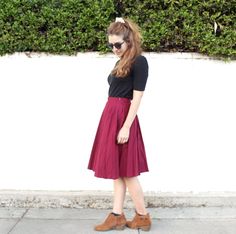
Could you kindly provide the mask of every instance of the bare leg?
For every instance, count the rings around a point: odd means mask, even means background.
[[[141,215],[146,215],[147,213],[147,211],[145,207],[144,196],[142,188],[137,177],[127,177],[125,178],[124,179],[125,183],[128,189],[130,195],[133,201],[137,212]]]
[[[118,214],[122,214],[123,210],[123,206],[126,192],[126,185],[124,180],[122,179],[124,178],[121,178],[114,180],[114,199],[113,208],[113,212]]]

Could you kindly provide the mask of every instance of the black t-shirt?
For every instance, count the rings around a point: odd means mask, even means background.
[[[136,57],[134,62],[131,68],[129,75],[123,78],[116,77],[111,74],[108,77],[108,82],[110,86],[109,88],[109,92],[108,92],[110,97],[123,97],[131,99],[133,98],[133,90],[144,91],[145,89],[146,84],[148,76],[148,66],[147,59],[142,55],[140,55]]]

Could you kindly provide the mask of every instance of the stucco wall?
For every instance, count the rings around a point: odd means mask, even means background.
[[[87,53],[74,56],[51,56],[35,54],[16,54],[9,56],[0,57],[1,72],[0,85],[0,189],[39,190],[112,190],[112,181],[94,178],[92,172],[86,169],[92,144],[99,119],[107,98],[108,85],[107,77],[117,58],[110,54],[105,56],[94,53]],[[236,61],[227,63],[210,59],[196,54],[165,54],[145,53],[149,63],[149,77],[144,96],[138,113],[146,147],[150,172],[141,174],[140,179],[145,191],[165,192],[190,191],[196,192],[205,191],[236,191],[236,184],[234,180],[236,173],[235,167],[236,159]]]

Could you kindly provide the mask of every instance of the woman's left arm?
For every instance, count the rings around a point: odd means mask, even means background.
[[[140,105],[141,99],[143,95],[143,91],[139,91],[135,90],[133,92],[133,98],[129,109],[128,114],[124,123],[118,134],[117,139],[118,144],[122,144],[127,142],[129,138],[129,134],[130,128],[132,124],[134,119],[135,119],[138,109]]]

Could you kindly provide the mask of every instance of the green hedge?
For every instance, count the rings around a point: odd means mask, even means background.
[[[141,27],[144,39],[144,50],[159,52],[168,51],[197,52],[215,57],[236,59],[236,0],[210,0],[206,1],[194,0],[127,0],[48,0],[0,0],[0,56],[9,53],[29,51],[40,52],[46,52],[54,54],[73,54],[79,51],[94,51],[107,52],[106,43],[106,29],[110,22],[114,20],[116,16],[128,17],[136,21]],[[214,31],[214,21],[220,28],[220,32],[216,34]]]
[[[1,54],[25,51],[36,51],[54,53],[73,53],[77,51],[92,51],[97,50],[101,51],[105,49],[106,43],[105,31],[112,14],[114,14],[114,8],[113,1],[109,0],[94,0],[88,0],[84,1],[76,0],[59,0],[55,1],[45,0],[0,0],[0,52]]]

